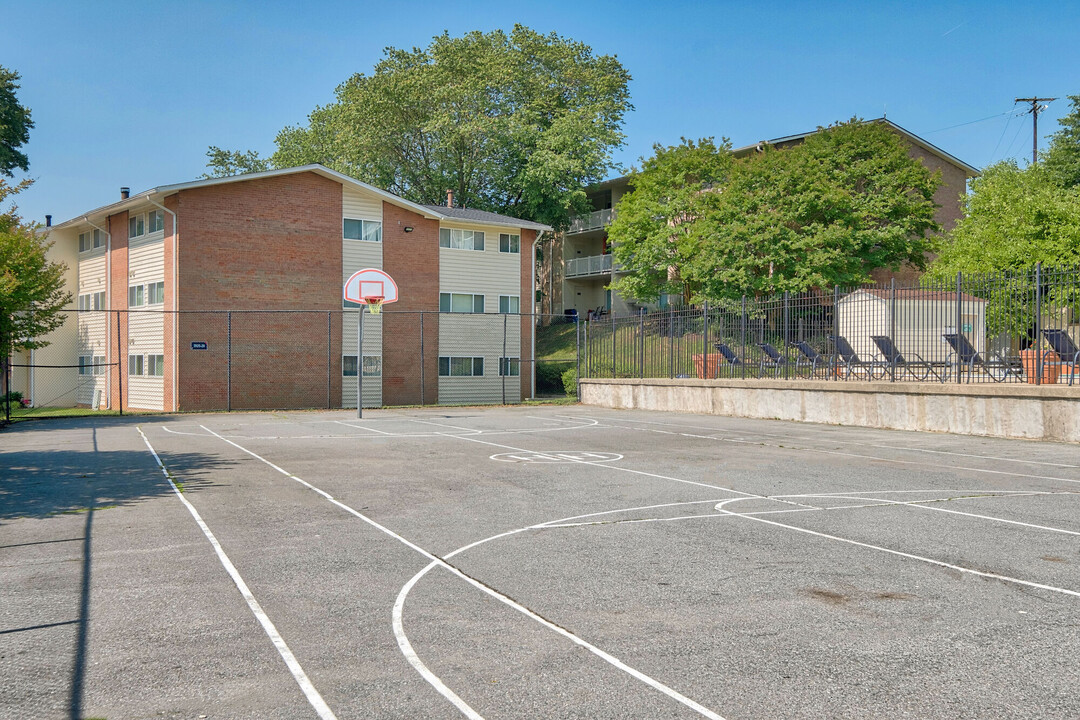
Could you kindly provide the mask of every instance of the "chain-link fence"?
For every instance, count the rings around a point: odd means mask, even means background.
[[[693,308],[673,307],[657,312],[618,317],[611,315],[583,322],[581,333],[581,377],[696,378],[750,378],[946,382],[1015,382],[1080,385],[1080,269],[1045,270],[1038,266],[1029,272],[957,277],[946,282],[923,281],[910,287],[892,284],[763,297],[748,297]]]
[[[13,354],[3,371],[4,416],[36,416],[139,411],[202,411],[266,409],[355,408],[360,395],[366,407],[449,404],[513,404],[534,396],[535,336],[550,327],[550,318],[522,314],[401,312],[388,309],[377,315],[357,310],[327,311],[274,311],[174,312],[147,310],[116,311],[66,310],[63,325],[47,337],[47,346]],[[577,352],[573,338],[563,352]]]

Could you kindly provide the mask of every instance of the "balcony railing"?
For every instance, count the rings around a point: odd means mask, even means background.
[[[565,277],[570,278],[611,274],[613,266],[611,253],[601,255],[569,259],[566,263]]]
[[[592,212],[588,214],[579,216],[572,221],[570,226],[569,233],[580,233],[603,228],[611,223],[613,216],[613,211],[611,208]]]

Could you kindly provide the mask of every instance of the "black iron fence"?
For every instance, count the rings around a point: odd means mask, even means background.
[[[367,311],[267,311],[173,312],[151,309],[118,311],[66,310],[64,324],[46,338],[49,344],[37,350],[12,354],[2,369],[3,417],[61,416],[104,412],[354,408],[362,395],[364,407],[449,404],[513,404],[534,396],[537,343],[554,336],[557,346],[551,352],[573,358],[577,342],[555,318],[505,313],[398,312],[388,308],[376,316]]]
[[[581,377],[696,378],[751,378],[939,382],[1015,382],[1080,385],[1080,268],[1047,270],[1037,266],[1029,272],[957,277],[941,283],[926,279],[914,285],[875,285],[740,299],[628,316],[608,316],[583,322],[580,334]]]

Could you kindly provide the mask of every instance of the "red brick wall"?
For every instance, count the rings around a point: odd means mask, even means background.
[[[423,401],[428,404],[436,404],[438,396],[439,224],[437,220],[427,220],[418,214],[383,202],[383,268],[396,282],[399,292],[399,302],[389,306],[383,320],[383,403],[388,405],[421,403],[420,382],[422,361],[424,381]],[[421,349],[419,313],[401,314],[408,311],[430,311],[424,317],[422,354]],[[404,231],[405,226],[414,228],[409,234]]]
[[[129,265],[128,260],[128,215],[126,211],[109,217],[106,228],[111,235],[111,249],[108,262],[108,269],[111,285],[111,310],[126,310],[128,306]],[[118,363],[110,369],[110,408],[128,407],[128,349],[129,345],[127,315],[123,313],[120,317],[119,330],[119,339],[116,338],[116,316],[110,316],[109,321],[112,326],[108,334],[112,345],[110,356],[120,356],[113,361]]]
[[[330,405],[340,404],[340,332],[342,245],[342,197],[340,184],[310,172],[183,190],[169,204],[179,215],[179,306],[181,311],[232,311],[231,379],[228,374],[228,316],[223,313],[182,313],[179,323],[179,410],[221,409],[231,407],[326,407],[329,390]],[[304,310],[318,313],[242,313],[238,310]],[[207,342],[208,351],[191,350],[192,341]],[[329,348],[326,312],[332,312]]]
[[[174,263],[173,256],[177,235],[172,214],[165,213],[164,221],[163,270],[165,286],[163,329],[164,334],[163,347],[165,364],[163,380],[163,409],[168,410],[176,410],[174,394],[174,381],[176,369],[176,357],[174,345],[174,327],[176,323],[176,315],[172,313],[176,292],[173,277]],[[174,196],[165,200],[165,207],[175,212],[178,200]]]
[[[521,326],[521,364],[521,395],[523,399],[532,396],[532,378],[535,362],[526,362],[526,360],[534,360],[532,343],[534,323],[535,289],[533,278],[534,263],[533,258],[533,249],[536,237],[536,231],[524,229],[520,231],[520,263],[521,285],[520,296]]]

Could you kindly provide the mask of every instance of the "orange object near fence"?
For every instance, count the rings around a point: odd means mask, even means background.
[[[1060,374],[1060,357],[1056,352],[1048,351],[1042,353],[1043,361],[1041,384],[1054,384],[1058,382]],[[1036,384],[1036,379],[1038,372],[1038,364],[1039,351],[1034,349],[1027,349],[1020,352],[1023,369],[1026,382],[1030,384]]]

